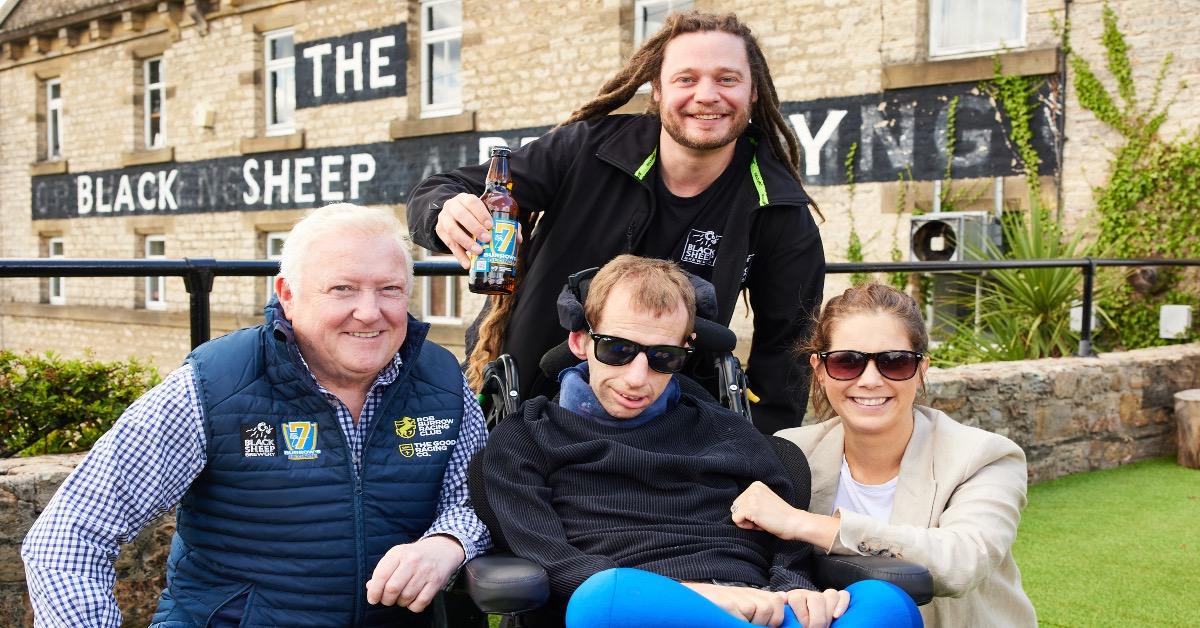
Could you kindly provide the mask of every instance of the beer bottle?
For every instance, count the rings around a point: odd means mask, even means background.
[[[512,181],[509,166],[510,149],[504,145],[491,148],[491,159],[484,192],[481,199],[490,212],[492,222],[491,241],[485,244],[481,242],[483,252],[473,261],[469,275],[469,289],[474,293],[504,295],[513,293],[516,282],[518,217],[518,206],[511,194]]]

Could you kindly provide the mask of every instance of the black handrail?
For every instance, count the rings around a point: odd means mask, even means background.
[[[192,347],[197,346],[211,338],[211,318],[209,297],[216,276],[275,276],[279,270],[278,262],[261,260],[218,260],[211,258],[187,258],[180,260],[154,259],[93,259],[38,258],[34,259],[0,259],[0,278],[23,277],[106,277],[181,276],[190,297],[189,313]],[[1200,266],[1200,259],[1102,259],[1087,257],[1083,258],[1038,260],[985,260],[969,261],[828,263],[826,274],[915,272],[935,273],[1044,268],[1080,268],[1083,274],[1081,335],[1077,356],[1092,356],[1091,337],[1094,276],[1097,267],[1186,266]],[[414,263],[414,275],[419,276],[445,276],[466,275],[467,271],[455,261],[420,260]]]

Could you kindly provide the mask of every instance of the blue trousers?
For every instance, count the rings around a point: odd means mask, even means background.
[[[752,624],[736,617],[699,594],[671,579],[638,569],[618,568],[597,573],[584,582],[569,599],[566,615],[566,628],[631,628],[644,626],[654,628],[750,628]],[[894,585],[878,580],[856,582],[847,588],[851,596],[850,604],[846,612],[832,623],[835,628],[922,628],[923,620],[916,606],[908,595]],[[789,606],[782,628],[804,628]]]

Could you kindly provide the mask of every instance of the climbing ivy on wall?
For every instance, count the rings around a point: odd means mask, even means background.
[[[854,216],[854,201],[856,189],[855,178],[855,168],[858,145],[856,142],[851,144],[844,162],[845,173],[848,187],[848,208],[847,212],[849,224],[849,235],[846,253],[847,262],[854,263],[864,262],[863,243],[857,231]],[[867,283],[871,280],[870,274],[861,272],[851,273],[850,281],[852,285],[857,286]]]
[[[1127,258],[1194,257],[1200,255],[1200,222],[1194,218],[1200,206],[1200,132],[1193,130],[1175,138],[1165,139],[1159,134],[1175,96],[1163,100],[1163,88],[1174,56],[1168,53],[1161,62],[1148,99],[1143,100],[1133,79],[1130,49],[1120,29],[1117,14],[1106,1],[1102,10],[1103,28],[1101,39],[1105,52],[1105,67],[1117,86],[1115,95],[1105,87],[1088,60],[1070,48],[1069,25],[1063,29],[1063,39],[1080,105],[1121,135],[1122,142],[1110,164],[1108,182],[1094,189],[1099,222],[1098,247],[1107,256]],[[1200,293],[1194,273],[1162,268],[1131,271],[1115,269],[1103,272],[1102,280],[1112,288],[1102,304],[1115,326],[1107,348],[1133,348],[1165,344],[1157,335],[1159,305],[1170,303],[1200,305]],[[1186,86],[1181,83],[1174,94]]]

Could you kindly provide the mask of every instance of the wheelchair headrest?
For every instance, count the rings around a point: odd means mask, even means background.
[[[582,270],[571,275],[558,298],[557,307],[560,325],[568,331],[575,331],[588,328],[583,306],[592,277],[599,271],[599,267]],[[718,316],[717,300],[714,286],[706,280],[684,271],[694,289],[696,300],[696,308],[697,328],[700,319],[715,320]]]

